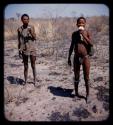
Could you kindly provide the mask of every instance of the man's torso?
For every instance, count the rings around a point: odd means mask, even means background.
[[[86,45],[84,41],[85,40],[84,38],[82,42],[81,37],[79,31],[77,31],[73,33],[73,37],[72,35],[75,45],[74,43],[74,48],[75,54],[79,55],[80,56],[85,56],[88,54],[87,50],[88,52],[87,48],[88,50],[88,45]],[[87,34],[87,31],[84,32]]]
[[[27,55],[30,55],[31,52],[35,51],[35,45],[36,47],[34,40],[32,40],[32,37],[29,31],[29,29],[30,27],[32,31],[33,26],[29,25],[28,24],[27,28],[23,28],[23,26],[19,27],[18,30],[19,34],[19,38],[21,45],[20,49]]]

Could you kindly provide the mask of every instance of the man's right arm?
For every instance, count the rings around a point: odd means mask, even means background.
[[[68,65],[72,66],[71,65],[71,57],[74,47],[74,34],[72,34],[72,39],[71,44],[69,50],[68,61]]]
[[[19,56],[21,59],[22,52],[20,50],[21,43],[20,40],[20,32],[18,28],[17,32],[18,38],[18,46]]]
[[[18,41],[18,51],[20,48],[20,34],[19,29],[17,29]]]

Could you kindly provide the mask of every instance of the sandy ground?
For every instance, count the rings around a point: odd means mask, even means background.
[[[56,62],[54,56],[37,57],[36,64],[37,74],[37,78],[36,87],[32,83],[33,79],[31,66],[29,65],[28,83],[24,86],[22,85],[24,80],[23,71],[23,65],[22,61],[18,56],[17,45],[17,41],[11,40],[9,41],[5,41],[4,58],[4,100],[5,98],[4,105],[4,114],[5,118],[11,121],[97,121],[106,120],[109,116],[109,60],[108,51],[105,59],[101,59],[100,55],[96,55],[91,58],[90,82],[90,87],[91,103],[87,104],[84,98],[78,98],[78,100],[74,100],[73,96],[75,92],[74,93],[73,76],[74,76],[73,72],[73,68],[70,68],[67,64],[67,58],[63,58],[59,57]],[[83,76],[82,68],[81,66],[81,71],[79,89],[79,93],[83,96],[85,96],[85,88]],[[108,46],[98,45],[98,48],[108,49]]]

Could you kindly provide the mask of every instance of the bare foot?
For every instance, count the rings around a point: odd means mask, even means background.
[[[74,96],[73,101],[81,100],[80,99],[78,94]]]

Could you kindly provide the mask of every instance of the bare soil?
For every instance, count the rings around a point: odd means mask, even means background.
[[[67,65],[67,57],[58,57],[56,61],[55,55],[47,56],[37,56],[36,64],[37,76],[37,81],[35,87],[33,84],[33,79],[32,70],[29,62],[28,83],[23,87],[24,77],[23,73],[24,69],[22,61],[18,56],[17,41],[15,40],[11,40],[9,41],[5,41],[4,54],[4,112],[5,118],[11,121],[97,121],[106,120],[109,116],[109,55],[108,51],[104,59],[99,52],[92,57],[90,57],[91,62],[90,77],[90,89],[91,103],[87,104],[84,98],[79,98],[76,100],[73,99],[75,93],[74,90],[73,80],[74,76],[73,72],[73,68]],[[83,96],[86,94],[85,90],[85,86],[83,77],[82,66],[81,68],[79,90],[79,94]],[[108,45],[103,45],[101,44],[97,46],[97,50],[108,50],[109,47]]]

